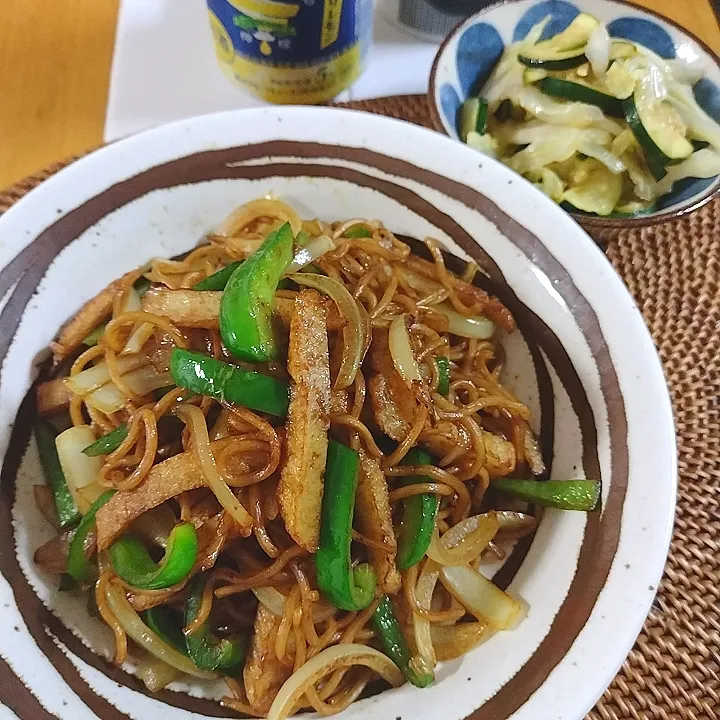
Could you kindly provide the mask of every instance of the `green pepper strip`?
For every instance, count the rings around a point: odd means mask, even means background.
[[[156,590],[168,588],[187,579],[197,559],[198,545],[197,531],[192,523],[182,523],[174,527],[169,536],[164,557],[158,565],[153,561],[142,541],[136,536],[126,535],[113,542],[109,549],[109,557],[114,570],[129,585],[144,590]]]
[[[224,290],[230,278],[236,269],[241,266],[243,261],[237,261],[231,263],[225,267],[204,279],[196,284],[193,289],[197,291],[220,291]]]
[[[435,520],[440,499],[435,494],[425,493],[403,499],[403,513],[398,535],[397,567],[403,570],[407,569],[418,563],[424,556],[429,546],[435,526]],[[405,465],[426,465],[431,464],[431,456],[425,451],[419,448],[413,448],[407,454],[401,463]],[[425,476],[406,477],[406,484],[432,482],[432,478]]]
[[[517,498],[539,505],[556,509],[582,511],[588,512],[597,508],[601,492],[601,482],[594,480],[557,480],[541,481],[502,478],[491,481],[492,488],[512,495]]]
[[[58,518],[61,528],[66,529],[79,521],[81,516],[73,497],[68,487],[66,479],[61,467],[56,447],[55,441],[57,434],[53,426],[45,422],[39,422],[35,428],[35,432],[40,460],[47,483],[51,489]]]
[[[115,494],[115,490],[108,490],[98,497],[82,518],[74,534],[69,546],[67,565],[67,572],[77,582],[85,585],[93,583],[96,579],[97,575],[96,567],[90,561],[86,553],[86,546],[89,533],[95,528],[95,517],[97,510],[105,504]]]
[[[373,623],[378,637],[384,651],[402,671],[409,682],[417,687],[422,688],[428,686],[434,679],[433,673],[428,671],[418,671],[414,666],[407,643],[393,609],[392,603],[389,597],[385,596],[373,615]]]
[[[439,378],[437,389],[438,394],[445,396],[449,393],[450,385],[450,362],[448,358],[443,356],[438,356],[434,358],[437,369]]]
[[[144,623],[164,641],[183,654],[187,654],[187,649],[184,635],[179,627],[174,624],[166,608],[158,606],[142,612],[141,617]]]
[[[244,635],[238,634],[222,639],[218,638],[210,629],[209,621],[206,620],[194,633],[185,633],[185,641],[188,654],[198,668],[210,671],[233,668],[241,664],[244,660],[249,639]],[[196,618],[201,605],[203,592],[207,582],[207,574],[201,573],[194,578],[188,586],[185,605],[185,624],[186,628]]]
[[[170,373],[175,383],[179,386],[197,393],[283,418],[287,413],[289,402],[289,387],[287,382],[259,373],[235,366],[196,352],[175,348],[172,352],[170,362]]]
[[[228,282],[221,300],[219,318],[221,336],[227,348],[238,358],[250,362],[266,362],[278,359],[279,353],[272,326],[272,313],[276,289],[286,269],[293,259],[293,233],[287,222],[276,231],[270,234],[259,249],[235,270]]]
[[[352,569],[350,552],[353,515],[358,478],[359,456],[356,451],[330,439],[328,447],[323,496],[319,548],[315,556],[318,586],[331,602],[340,609],[353,611],[362,610],[373,600],[376,581],[373,569],[366,562]]]
[[[84,454],[91,457],[110,454],[119,447],[128,435],[128,428],[126,424],[122,424],[113,430],[102,436],[83,450]]]
[[[107,323],[102,323],[94,328],[83,340],[83,344],[89,347],[95,346],[104,333]]]
[[[348,238],[367,238],[372,237],[372,234],[365,226],[357,224],[349,228],[343,233],[343,237]]]

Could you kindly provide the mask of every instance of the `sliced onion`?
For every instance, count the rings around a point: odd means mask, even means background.
[[[544,473],[546,469],[537,438],[530,428],[527,428],[524,439],[524,454],[531,471],[535,475],[540,475]]]
[[[494,334],[495,330],[495,326],[493,322],[484,316],[466,317],[462,315],[443,303],[436,308],[449,319],[449,332],[458,336],[473,339],[490,339]]]
[[[286,274],[294,273],[311,263],[326,253],[335,249],[335,245],[332,239],[326,235],[321,235],[311,240],[306,246],[297,250],[292,262],[288,267]]]
[[[73,376],[65,378],[64,382],[66,386],[75,393],[85,395],[102,386],[110,382],[110,376],[106,362],[103,361],[92,367],[88,368]],[[117,366],[118,372],[122,375],[138,368],[147,363],[147,358],[127,357],[117,359]]]
[[[164,688],[178,678],[178,670],[163,662],[151,657],[149,657],[139,663],[137,670],[137,674],[150,692],[156,692]]]
[[[147,322],[143,322],[136,326],[133,330],[125,346],[120,354],[120,356],[138,353],[153,334],[155,330],[155,326],[151,323]]]
[[[253,220],[261,217],[276,218],[289,222],[294,236],[302,230],[302,221],[294,209],[284,203],[273,199],[263,198],[242,205],[229,214],[214,233],[218,235],[231,237]]]
[[[431,669],[438,663],[432,641],[430,623],[427,619],[417,613],[413,613],[413,626],[415,641],[419,656],[427,667]],[[418,605],[425,610],[431,610],[433,593],[439,577],[440,566],[431,559],[426,561],[420,574],[415,589],[415,595]]]
[[[276,617],[282,617],[284,614],[286,597],[275,588],[269,587],[261,587],[257,588],[252,588],[252,591],[263,606]]]
[[[79,489],[74,493],[72,493],[81,514],[85,514],[89,508],[101,494],[107,490],[107,487],[102,485],[98,481]]]
[[[580,142],[578,145],[578,151],[585,155],[596,159],[602,163],[614,174],[621,174],[626,171],[626,167],[623,161],[603,146],[588,142]]]
[[[334,385],[334,389],[338,390],[347,388],[353,383],[364,354],[365,341],[363,329],[363,323],[358,304],[344,285],[330,277],[313,273],[294,273],[287,276],[299,285],[313,288],[329,296],[336,304],[340,313],[348,321],[342,331],[343,335],[343,354],[338,373]]]
[[[409,315],[403,314],[394,319],[390,325],[389,332],[389,349],[394,365],[406,384],[411,385],[414,381],[422,382],[422,376],[410,342],[408,331],[408,324],[411,320]]]
[[[431,635],[438,661],[448,661],[463,656],[490,636],[492,632],[485,621],[465,622],[446,626],[435,624],[431,625]]]
[[[638,198],[649,202],[655,198],[658,194],[655,181],[644,164],[639,163],[632,152],[627,152],[622,157],[629,176],[634,187],[634,191]]]
[[[242,533],[246,535],[250,533],[253,523],[252,517],[239,501],[220,474],[217,468],[211,449],[205,417],[199,407],[186,404],[181,404],[173,408],[173,413],[179,417],[187,425],[191,432],[193,449],[199,462],[205,478],[206,484],[216,497],[218,501],[239,525]]]
[[[698,103],[690,86],[675,82],[671,82],[669,90],[670,94],[669,100],[678,112],[683,121],[692,132],[693,138],[708,141],[715,149],[720,149],[720,124],[710,117]]]
[[[347,668],[353,665],[364,665],[378,674],[391,685],[398,686],[405,681],[402,673],[390,658],[374,648],[358,644],[340,644],[325,649],[303,665],[282,685],[271,706],[266,720],[285,720],[306,691],[330,673],[338,669]]]
[[[142,310],[142,303],[139,295],[133,286],[126,292],[121,309],[121,313],[129,312],[133,312]]]
[[[95,408],[107,414],[119,411],[125,405],[127,399],[114,384],[108,384],[94,391],[85,398],[86,402]]]
[[[415,273],[403,270],[406,281],[411,288],[419,292],[426,293],[428,296],[433,294],[443,287],[441,284],[437,282]]]
[[[128,342],[121,352],[121,355],[125,355],[138,352],[154,330],[154,326],[147,323],[136,324],[135,323]],[[130,287],[126,293],[121,308],[121,313],[134,312],[142,310],[142,302],[139,294],[134,287]],[[147,326],[140,332],[141,328],[149,325],[149,335]],[[137,347],[137,349],[129,349],[128,346],[132,347]]]
[[[440,539],[436,529],[426,554],[440,565],[464,565],[477,558],[494,538],[501,525],[493,512],[466,518],[451,528]]]
[[[585,48],[585,54],[589,61],[594,74],[599,78],[603,78],[609,65],[610,57],[611,39],[604,23],[600,23],[591,33]]]
[[[370,315],[362,304],[363,303],[357,303],[358,310],[359,310],[362,322],[363,338],[363,347],[361,355],[361,362],[363,361],[372,341],[372,327]]]
[[[666,63],[669,68],[673,78],[677,82],[693,86],[705,75],[706,71],[705,64],[699,55],[692,54],[692,56],[675,58],[666,60]],[[677,50],[688,47],[686,44],[681,44]]]
[[[449,566],[441,568],[440,579],[451,594],[471,613],[480,621],[487,621],[492,628],[500,630],[508,629],[518,622],[524,609],[524,605],[500,589],[479,572],[466,566]]]
[[[82,452],[97,439],[89,426],[83,425],[69,428],[56,437],[56,447],[61,467],[69,489],[81,513],[85,513],[90,505],[81,491],[86,488],[90,488],[95,484],[104,463],[104,456],[89,457]]]
[[[510,99],[529,113],[541,120],[555,125],[562,126],[558,131],[558,143],[562,138],[562,134],[567,127],[574,128],[585,128],[594,127],[606,130],[614,136],[620,133],[624,128],[619,122],[605,116],[601,109],[593,105],[578,102],[568,103],[554,99],[544,94],[538,89],[532,86],[522,85]]]
[[[123,380],[137,395],[145,395],[159,388],[174,384],[169,372],[158,373],[153,365],[147,365],[123,375]],[[85,401],[95,408],[107,414],[111,414],[123,408],[129,399],[111,382],[86,395]]]
[[[695,178],[709,178],[720,174],[720,152],[708,148],[704,148],[694,152],[686,159],[679,164],[668,166],[666,176],[656,184],[657,190],[661,195],[670,191],[674,183],[681,179],[690,177]]]
[[[512,511],[495,511],[494,513],[499,523],[499,533],[501,533],[503,538],[514,537],[520,537],[527,534],[536,528],[538,524],[538,520],[536,517],[523,513]]]
[[[201,670],[187,657],[164,641],[144,624],[127,599],[124,591],[112,582],[107,582],[105,590],[106,598],[109,606],[119,623],[131,639],[135,641],[139,646],[158,659],[177,670],[196,677],[206,679],[214,679],[216,675]]]
[[[534,142],[521,150],[508,159],[508,166],[520,174],[529,174],[533,172],[538,172],[551,163],[561,163],[573,157],[576,153],[581,131],[571,128],[563,128],[562,132],[558,133],[556,137],[551,140],[540,142]]]

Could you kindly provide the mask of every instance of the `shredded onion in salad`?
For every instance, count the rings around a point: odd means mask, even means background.
[[[470,146],[505,163],[567,209],[578,213],[604,216],[645,214],[656,211],[658,199],[672,192],[674,183],[685,178],[707,178],[719,175],[712,153],[720,153],[720,123],[701,107],[693,87],[705,77],[702,59],[689,45],[680,45],[678,58],[667,59],[636,42],[610,37],[606,25],[587,13],[580,13],[565,30],[549,38],[542,38],[549,16],[535,26],[522,41],[508,45],[488,80],[466,100],[458,114],[458,136]]]
[[[595,75],[599,78],[603,78],[608,68],[610,57],[611,41],[606,27],[604,23],[600,23],[591,34],[585,49],[585,54],[589,61]]]

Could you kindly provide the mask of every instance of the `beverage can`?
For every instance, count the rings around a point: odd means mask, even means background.
[[[269,102],[283,104],[315,104],[329,101],[353,83],[361,74],[372,38],[372,0],[301,0],[297,2],[282,0],[207,0],[211,28],[218,62],[229,78]]]

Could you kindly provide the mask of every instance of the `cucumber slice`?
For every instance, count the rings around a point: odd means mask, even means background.
[[[533,84],[547,77],[548,75],[548,71],[542,69],[538,69],[527,67],[523,72],[523,82],[526,84]]]
[[[584,49],[592,33],[599,25],[599,21],[594,17],[586,13],[580,13],[566,29],[549,39],[535,44],[518,55],[518,60],[527,67],[549,70],[565,70],[575,68],[587,62]]]
[[[467,138],[467,145],[477,150],[490,157],[497,158],[499,154],[499,145],[496,139],[489,134],[481,134],[475,131],[469,131]]]
[[[548,77],[540,80],[536,85],[544,94],[565,100],[590,104],[598,107],[609,116],[620,118],[624,117],[622,102],[612,96],[585,85],[557,78]]]
[[[536,55],[536,52],[561,52],[572,50],[584,49],[592,33],[601,24],[595,17],[586,13],[579,13],[566,29],[546,40],[536,43],[527,54],[533,57],[542,57],[542,55]]]
[[[610,53],[610,60],[622,59],[630,57],[635,54],[636,48],[634,44],[630,42],[619,40],[614,40],[611,42]]]
[[[626,120],[644,152],[650,171],[657,181],[666,175],[665,165],[676,163],[692,154],[693,146],[675,126],[673,113],[677,112],[667,103],[661,102],[648,106],[639,105],[636,100],[637,92],[622,102]]]
[[[587,58],[582,50],[572,50],[560,53],[556,52],[545,58],[534,57],[527,55],[518,55],[518,61],[529,68],[553,71],[566,70],[572,69],[580,66],[587,62]]]
[[[464,102],[460,110],[459,117],[459,134],[460,138],[463,142],[467,142],[467,137],[470,132],[476,132],[480,134],[484,134],[487,128],[488,116],[488,105],[486,101],[480,98],[475,97],[471,97]]]
[[[621,174],[615,174],[611,172],[601,163],[597,162],[581,182],[564,192],[563,201],[576,208],[585,212],[594,213],[601,216],[606,216],[613,212],[621,197],[623,185],[623,178]]]
[[[584,54],[584,49],[592,32],[598,27],[600,21],[586,13],[580,13],[566,29],[548,40],[542,41],[525,50],[518,56],[518,60],[527,67],[540,68],[550,70],[563,70],[577,67],[585,63],[587,59]]]
[[[617,206],[615,212],[611,213],[610,217],[635,217],[649,214],[655,212],[657,209],[657,204],[654,202],[646,202],[632,201]]]
[[[623,100],[633,94],[636,84],[635,78],[627,69],[623,62],[613,61],[605,74],[604,81],[604,86],[608,93],[617,98]]]
[[[664,155],[672,161],[680,161],[690,156],[693,151],[692,145],[685,135],[686,129],[676,110],[669,102],[661,101],[648,106],[636,102],[637,113],[646,131],[654,143]]]

